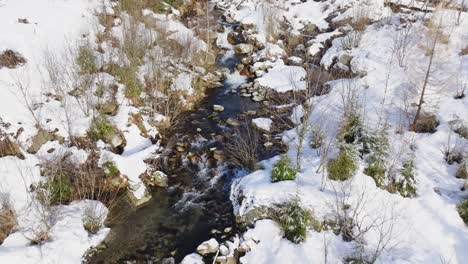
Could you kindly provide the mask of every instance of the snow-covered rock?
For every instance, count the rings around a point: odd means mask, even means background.
[[[155,186],[164,188],[168,186],[168,176],[164,173],[160,171],[155,171],[151,176],[150,183]]]
[[[197,249],[196,249],[199,254],[204,255],[215,253],[217,252],[219,248],[219,244],[217,240],[213,238],[209,240],[204,242],[197,247]]]
[[[213,105],[213,110],[217,112],[221,112],[224,111],[225,107],[224,109],[224,106],[218,105]]]
[[[205,264],[202,257],[202,256],[198,255],[200,254],[193,253],[192,254],[185,256],[181,263],[179,264]]]
[[[252,120],[252,122],[254,125],[256,127],[261,130],[268,132],[271,130],[272,125],[273,121],[269,118],[256,118]]]
[[[236,54],[242,55],[246,55],[251,54],[254,50],[254,46],[252,44],[248,44],[242,43],[235,46],[235,50]]]

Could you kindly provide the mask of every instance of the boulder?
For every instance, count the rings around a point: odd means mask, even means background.
[[[8,136],[4,135],[0,135],[0,158],[10,156],[14,156],[24,160],[25,158],[21,151],[21,149],[19,145],[15,142],[11,140]]]
[[[213,105],[213,110],[217,112],[221,112],[224,111],[224,107],[220,105]]]
[[[339,62],[345,65],[350,65],[350,63],[353,57],[347,54],[344,54],[339,57]]]
[[[39,151],[41,147],[49,141],[51,141],[53,140],[53,136],[47,131],[45,130],[41,130],[32,138],[32,142],[31,146],[27,149],[28,153],[35,154]]]
[[[108,115],[114,116],[116,115],[118,110],[118,106],[117,102],[113,101],[113,102],[102,103],[102,104],[97,105],[97,109],[102,113]]]
[[[202,255],[205,255],[215,253],[217,252],[219,248],[219,244],[216,239],[213,238],[209,240],[204,242],[197,247],[197,252]]]
[[[166,258],[161,261],[161,264],[175,264],[176,262],[174,258],[172,257],[168,258]]]
[[[255,95],[257,96],[253,96],[252,100],[256,102],[260,102],[264,100],[265,98],[259,95]]]
[[[135,208],[139,208],[146,204],[147,203],[152,199],[152,195],[148,192],[146,191],[142,197],[138,197],[131,191],[127,191],[129,192],[126,192],[129,199],[131,203]],[[128,188],[133,189],[140,188],[137,186],[131,186]]]
[[[254,46],[250,44],[245,44],[244,43],[236,45],[235,49],[235,53],[239,55],[247,55],[253,53],[254,49]]]
[[[164,173],[160,171],[156,171],[151,175],[149,184],[152,186],[155,186],[164,188],[168,186],[168,176]]]
[[[308,23],[304,25],[304,29],[305,33],[310,34],[314,33],[317,29],[317,26],[315,24],[311,23]]]
[[[240,122],[237,120],[233,118],[228,118],[226,121],[227,124],[231,126],[240,126]]]
[[[117,148],[123,145],[124,144],[124,140],[122,136],[119,134],[112,134],[114,135],[110,136],[108,141],[110,145],[114,148]]]
[[[242,30],[246,30],[255,29],[256,27],[257,26],[253,23],[242,23],[241,26]]]
[[[185,256],[181,263],[179,264],[205,264],[205,262],[203,260],[202,256],[198,255],[200,254],[193,253],[192,254]]]
[[[219,247],[220,255],[225,256],[229,255],[230,251],[228,247],[224,245],[222,245]]]

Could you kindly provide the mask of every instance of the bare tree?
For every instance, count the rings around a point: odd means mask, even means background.
[[[368,206],[371,199],[367,190],[353,190],[352,181],[341,182],[332,185],[335,195],[334,209],[335,217],[335,222],[339,231],[342,235],[345,241],[353,241],[356,245],[356,251],[350,258],[374,264],[382,253],[394,246],[396,233],[394,229],[398,216],[396,213],[395,205],[388,201],[382,207],[371,209]],[[367,245],[366,236],[371,233],[378,238],[373,245]]]
[[[396,29],[393,35],[392,51],[396,58],[400,67],[406,68],[407,64],[407,59],[408,53],[411,47],[411,35],[413,31],[413,25],[411,21],[410,21]]]
[[[428,35],[429,41],[426,53],[429,57],[427,65],[424,72],[424,76],[421,87],[419,91],[419,98],[416,104],[416,112],[413,120],[411,126],[411,130],[416,130],[417,125],[420,118],[423,107],[426,97],[431,76],[434,72],[434,60],[436,55],[437,47],[442,37],[443,33],[443,17],[440,13],[439,15],[434,17],[430,23],[430,30]]]
[[[32,95],[30,91],[30,79],[29,75],[26,71],[21,74],[21,75],[17,73],[13,77],[15,83],[16,89],[17,87],[20,92],[21,96],[21,98],[17,98],[24,103],[24,105],[31,115],[36,125],[36,127],[40,129],[42,125],[38,116],[36,112],[37,108],[37,103],[35,99],[34,100],[35,96]],[[16,95],[15,91],[13,93]]]

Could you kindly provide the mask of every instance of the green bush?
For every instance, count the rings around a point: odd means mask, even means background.
[[[457,210],[460,216],[467,226],[468,224],[468,199],[465,200],[457,205]]]
[[[369,176],[373,178],[375,182],[377,187],[381,187],[384,186],[386,177],[386,169],[383,167],[382,167],[380,163],[375,163],[371,165],[370,165],[364,169],[364,173]]]
[[[105,162],[102,167],[103,167],[104,171],[106,177],[113,177],[118,176],[120,175],[120,171],[114,162],[108,161],[109,162]]]
[[[129,66],[125,66],[118,69],[115,73],[117,78],[119,82],[125,86],[125,96],[128,98],[132,100],[138,100],[143,92],[144,88],[136,73],[137,69],[134,67]]]
[[[272,182],[276,182],[288,180],[295,180],[296,176],[296,171],[292,168],[290,166],[290,159],[285,156],[284,155],[281,159],[274,164],[272,172]]]
[[[278,209],[274,220],[279,224],[284,234],[284,237],[292,242],[297,244],[302,242],[306,239],[307,231],[309,227],[317,225],[317,221],[314,220],[311,212],[301,207],[299,201],[295,200],[294,201],[288,202],[284,204],[278,205]]]
[[[413,159],[409,161],[405,162],[401,171],[400,179],[397,180],[394,184],[395,189],[404,197],[412,197],[416,195],[415,179],[414,174],[415,167]]]
[[[92,49],[86,46],[80,46],[78,50],[77,59],[76,57],[76,62],[79,68],[81,74],[91,74],[97,72],[98,68],[96,64],[96,59],[95,57]]]
[[[114,134],[116,133],[116,129],[110,121],[104,116],[98,116],[94,121],[92,125],[90,133],[92,137],[96,140],[101,140],[105,141]]]
[[[38,197],[38,200],[42,203],[46,205],[52,205],[67,204],[71,202],[72,200],[73,187],[69,178],[65,173],[58,173],[53,177],[49,177],[45,182],[41,182],[38,187],[37,193]]]
[[[329,179],[343,181],[348,179],[352,177],[357,169],[356,158],[356,152],[353,146],[347,145],[342,145],[340,148],[338,157],[329,161],[327,166]]]

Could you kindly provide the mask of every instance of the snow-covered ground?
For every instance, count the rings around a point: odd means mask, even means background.
[[[28,61],[25,65],[12,69],[0,68],[0,116],[3,122],[11,124],[5,132],[16,133],[20,128],[24,130],[17,140],[26,148],[31,144],[30,139],[37,132],[33,118],[25,105],[25,99],[32,104],[40,104],[46,101],[43,92],[44,79],[42,74],[45,54],[45,50],[56,51],[62,50],[72,41],[77,41],[92,34],[95,18],[90,11],[99,5],[98,1],[84,0],[69,1],[61,0],[1,0],[0,5],[0,52],[10,49],[21,54]],[[15,157],[4,157],[0,159],[0,192],[9,194],[18,218],[18,229],[6,239],[0,247],[0,263],[79,263],[84,252],[90,247],[96,245],[105,237],[109,230],[106,228],[91,236],[83,227],[82,218],[84,210],[90,206],[101,208],[103,215],[107,212],[106,208],[97,202],[83,201],[56,208],[57,214],[54,227],[51,231],[51,241],[42,246],[32,245],[26,237],[30,234],[28,230],[38,223],[41,215],[31,204],[32,200],[28,189],[31,184],[38,181],[40,177],[38,165],[40,159],[50,158],[58,153],[71,152],[77,161],[86,159],[87,154],[74,148],[65,149],[55,142],[49,142],[35,155],[24,153],[25,159],[21,160]],[[53,118],[47,127],[63,129],[57,117],[61,115],[58,105],[51,104],[36,112],[45,126],[47,118]],[[21,83],[26,89],[26,97],[18,87]],[[53,116],[42,115],[41,111],[54,113]],[[55,148],[55,154],[49,154],[45,150]],[[28,23],[19,23],[19,19],[27,19]],[[79,114],[75,118],[80,119]]]

